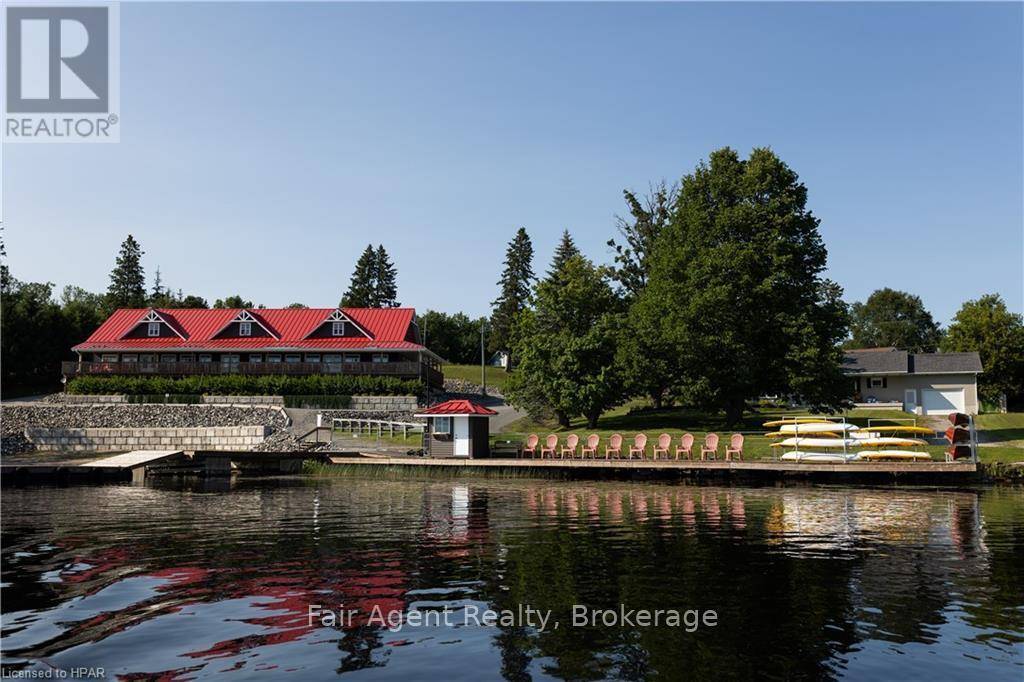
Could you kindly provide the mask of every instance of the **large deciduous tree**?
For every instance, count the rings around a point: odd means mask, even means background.
[[[942,341],[942,350],[949,352],[977,351],[981,357],[983,372],[979,377],[979,392],[983,400],[990,403],[997,403],[1001,394],[1005,394],[1010,401],[1017,402],[1024,400],[1024,323],[1020,314],[1011,312],[998,294],[987,294],[976,300],[969,300],[961,306]]]
[[[623,194],[629,210],[629,218],[618,216],[616,220],[621,242],[611,238],[607,243],[615,253],[611,274],[627,298],[636,298],[646,285],[649,273],[649,260],[655,241],[669,223],[678,191],[676,186],[669,186],[663,181],[652,186],[649,193],[640,199],[633,191],[624,190]]]
[[[891,346],[912,352],[935,352],[941,338],[941,331],[919,297],[909,293],[884,287],[872,293],[864,303],[854,303],[851,310],[851,324],[852,338],[848,346],[856,348],[883,347]]]
[[[553,414],[561,426],[568,426],[572,417],[581,415],[585,417],[590,428],[594,428],[602,412],[623,400],[622,381],[616,362],[616,334],[622,320],[619,302],[601,270],[577,253],[562,260],[558,254],[548,277],[537,285],[534,297],[535,307],[519,314],[514,334],[513,355],[518,358],[517,369],[506,386],[506,396],[512,403],[536,416]]]
[[[130,233],[121,245],[119,254],[114,268],[110,274],[110,283],[107,293],[108,305],[113,308],[127,307],[132,308],[144,307],[147,302],[144,271],[141,262],[141,258],[144,252],[138,243]]]
[[[798,394],[808,402],[825,407],[839,406],[851,389],[841,370],[842,354],[838,344],[847,335],[848,315],[838,286],[822,277],[828,256],[818,231],[819,221],[807,207],[807,191],[794,172],[768,148],[756,148],[745,161],[728,147],[713,152],[708,160],[684,178],[670,224],[662,231],[652,252],[650,279],[639,297],[635,312],[644,329],[673,360],[673,389],[692,404],[723,409],[730,425],[740,420],[748,400],[767,393]]]
[[[509,243],[506,251],[505,264],[499,283],[500,291],[498,298],[492,302],[492,313],[490,319],[490,335],[489,344],[491,351],[509,350],[511,334],[517,316],[530,304],[532,285],[536,278],[532,266],[534,252],[531,240],[525,229],[521,227]],[[511,361],[507,368],[511,367]]]
[[[479,340],[481,320],[473,320],[463,313],[449,314],[433,310],[429,310],[419,316],[418,322],[421,334],[424,339],[424,345],[447,361],[458,364],[473,364],[479,362]]]
[[[213,307],[215,309],[249,309],[254,308],[253,302],[245,299],[239,295],[235,294],[222,299],[218,299],[214,302]]]

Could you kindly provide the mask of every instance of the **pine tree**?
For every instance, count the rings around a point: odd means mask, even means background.
[[[532,262],[534,253],[532,243],[525,229],[521,227],[508,245],[506,253],[505,266],[499,282],[500,292],[499,296],[492,304],[490,347],[492,352],[499,350],[508,350],[512,328],[516,318],[530,303],[532,282],[536,279],[532,266]]]
[[[122,244],[117,258],[115,267],[110,274],[110,283],[107,294],[108,305],[114,308],[124,307],[137,308],[144,307],[146,303],[145,280],[144,273],[141,263],[141,258],[144,253],[136,240],[129,234]]]
[[[372,307],[374,298],[374,286],[376,259],[376,254],[371,243],[366,248],[358,260],[351,278],[350,286],[341,299],[340,306],[349,307]]]
[[[401,305],[397,300],[396,269],[383,246],[379,245],[375,254],[374,301],[374,307],[392,308]]]
[[[564,230],[560,241],[557,247],[550,267],[547,273],[547,279],[550,281],[555,281],[567,262],[572,258],[581,254],[568,230]]]

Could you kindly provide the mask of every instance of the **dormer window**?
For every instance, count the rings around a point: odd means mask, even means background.
[[[156,321],[148,321],[147,332],[149,337],[160,337],[160,322]]]
[[[239,322],[239,335],[245,337],[251,336],[252,333],[251,322],[247,321]]]
[[[332,323],[331,330],[332,336],[345,336],[345,321],[334,321]]]

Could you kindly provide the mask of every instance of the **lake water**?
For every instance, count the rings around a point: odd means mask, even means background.
[[[142,679],[261,678],[321,679],[338,675],[363,679],[689,679],[762,676],[779,678],[1024,679],[1024,491],[1012,487],[958,491],[800,487],[714,487],[615,482],[479,481],[461,482],[280,478],[235,481],[2,490],[2,641],[4,670],[102,667],[108,678]],[[311,605],[321,605],[321,614],[311,620]],[[486,620],[490,608],[502,622]]]

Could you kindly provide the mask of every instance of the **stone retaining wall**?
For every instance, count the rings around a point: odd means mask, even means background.
[[[54,428],[26,427],[25,436],[40,450],[73,451],[115,451],[148,449],[215,450],[249,450],[262,443],[274,428],[267,426],[233,426],[229,427],[157,428]]]
[[[415,412],[418,407],[418,400],[416,396],[352,396],[350,404],[348,409],[353,411],[408,412]]]

